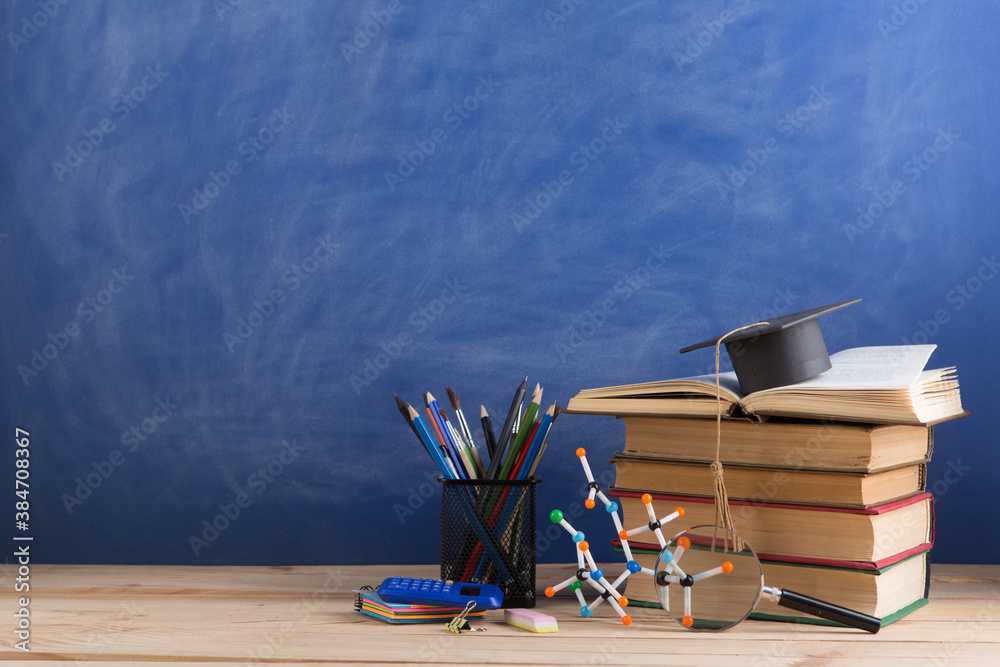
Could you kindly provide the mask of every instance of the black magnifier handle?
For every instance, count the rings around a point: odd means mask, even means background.
[[[877,633],[881,627],[881,619],[786,589],[777,589],[765,586],[763,591],[780,605],[789,608],[811,615],[836,622],[872,633]]]

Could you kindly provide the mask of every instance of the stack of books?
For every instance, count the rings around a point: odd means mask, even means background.
[[[926,488],[926,465],[933,451],[934,424],[963,415],[955,369],[923,370],[934,346],[855,348],[831,356],[832,369],[809,380],[742,396],[734,373],[720,374],[722,413],[720,458],[736,531],[753,547],[762,561],[765,584],[793,590],[881,618],[886,625],[925,604],[934,531],[933,498]],[[640,495],[650,492],[655,507],[684,506],[686,516],[664,529],[664,535],[715,522],[712,476],[707,466],[715,459],[718,407],[714,375],[661,382],[583,390],[569,402],[566,412],[615,415],[625,420],[625,449],[613,457],[617,480],[610,493],[619,499],[624,527],[640,526],[649,520]],[[658,605],[651,577],[639,574],[629,580],[628,595],[631,604]],[[760,606],[750,618],[823,623],[827,621],[771,605]],[[638,563],[653,570],[659,545],[629,542]]]

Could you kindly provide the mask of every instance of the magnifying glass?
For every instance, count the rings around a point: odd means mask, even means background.
[[[718,631],[727,629],[747,618],[764,595],[781,606],[877,634],[881,626],[880,619],[798,593],[765,585],[762,567],[758,556],[749,544],[735,533],[719,526],[696,526],[675,535],[659,553],[654,574],[654,585],[657,597],[668,615],[683,626],[700,631]]]

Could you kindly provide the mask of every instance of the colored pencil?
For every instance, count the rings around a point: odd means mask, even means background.
[[[469,479],[469,476],[465,469],[459,449],[457,445],[453,440],[447,427],[441,416],[441,409],[438,403],[434,397],[430,392],[425,392],[424,397],[428,413],[438,430],[439,435],[446,446],[458,472],[462,479]]]
[[[508,479],[519,454],[524,445],[524,441],[530,433],[531,427],[534,423],[536,414],[538,410],[542,392],[540,385],[536,384],[529,406],[525,411],[517,438],[513,441],[500,470],[499,479]]]
[[[528,451],[528,447],[522,447],[507,479],[512,480],[520,479],[519,472],[525,461]],[[540,422],[535,422],[531,429],[529,440],[534,439],[535,435],[539,428]],[[525,470],[528,468],[525,465]]]
[[[407,422],[411,429],[418,438],[419,440],[420,435],[411,420],[408,413],[408,405],[406,402],[393,392],[393,395],[397,405],[397,407],[404,418]]]
[[[487,474],[487,479],[496,479],[502,463],[503,455],[507,440],[510,436],[516,416],[519,405],[520,406],[526,392],[527,381],[527,377],[525,377],[516,392],[499,438],[496,443],[496,449]]]
[[[529,445],[525,447],[526,453],[523,463],[519,469],[515,479],[522,480],[527,479],[531,470],[535,468],[535,462],[548,433],[555,418],[557,407],[554,402],[539,422],[536,432]]]
[[[461,437],[449,419],[444,409],[440,409],[440,416],[458,450],[464,466],[471,480],[479,479],[481,475],[471,451],[463,443]]]
[[[407,409],[407,415],[410,422],[422,443],[443,476],[448,479],[457,479],[457,475],[449,469],[442,455],[437,449],[432,436],[415,409],[404,402],[404,404]]]
[[[489,414],[483,404],[481,404],[481,422],[484,433],[484,438],[486,442],[488,452],[492,462],[492,460],[495,454],[495,442],[492,424]]]
[[[536,457],[528,474],[528,479],[534,476],[539,463],[547,448],[547,440],[542,442],[542,446],[539,451]]]

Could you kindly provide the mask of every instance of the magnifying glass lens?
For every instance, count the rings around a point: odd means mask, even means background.
[[[656,594],[665,611],[677,622],[694,630],[709,631],[723,630],[737,624],[748,616],[759,600],[763,586],[763,574],[758,557],[749,545],[743,543],[741,551],[736,550],[737,534],[717,526],[697,526],[680,533],[669,540],[658,556],[654,579]]]

